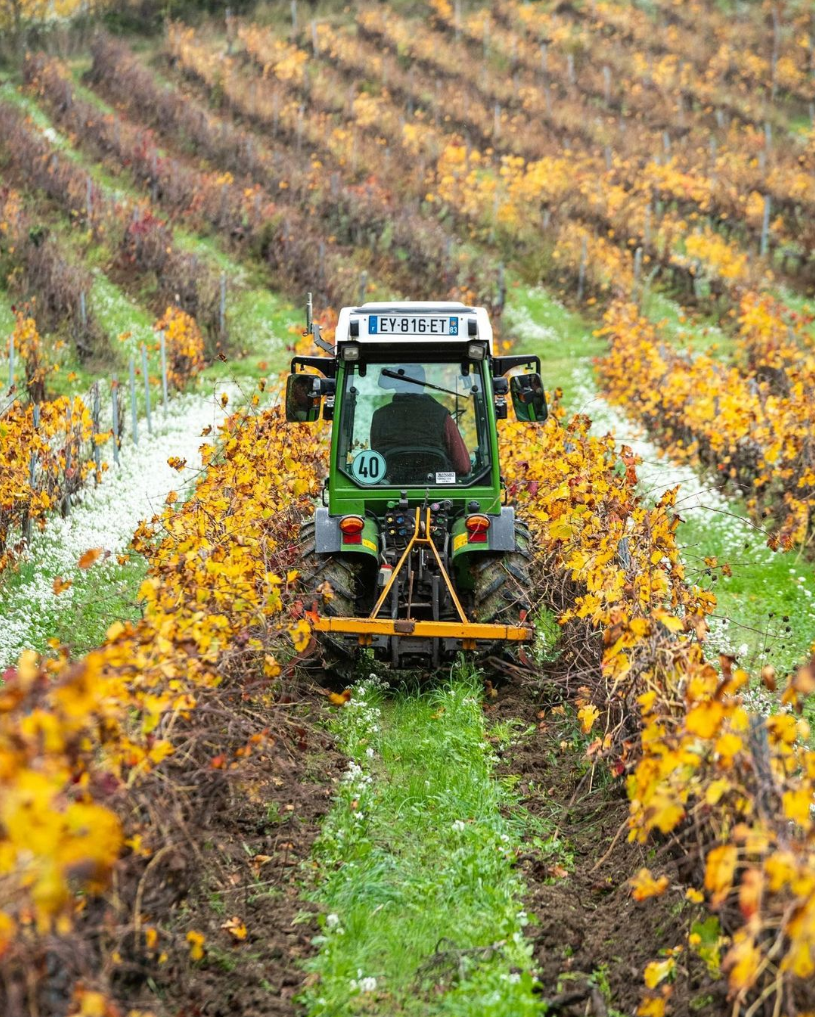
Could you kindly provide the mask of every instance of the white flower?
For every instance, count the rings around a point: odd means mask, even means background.
[[[749,651],[749,647],[747,643],[743,643],[739,646],[738,655],[742,656],[746,655]]]
[[[336,913],[332,913],[326,916],[326,926],[329,928],[334,928],[338,926],[339,922],[339,917]]]
[[[359,990],[364,993],[375,991],[377,986],[377,979],[374,977],[364,977],[359,980]]]
[[[374,754],[374,750],[371,746],[366,749],[366,756],[369,758],[373,758]]]
[[[452,829],[457,832],[461,832],[466,828],[466,824],[463,820],[457,819],[452,824]]]
[[[186,459],[192,469],[200,463],[201,430],[206,426],[217,426],[224,418],[224,411],[212,396],[180,395],[171,401],[166,419],[160,405],[153,408],[153,435],[148,435],[144,418],[138,421],[139,445],[133,445],[130,429],[129,403],[120,408],[128,424],[119,467],[113,466],[111,445],[103,446],[103,457],[111,464],[98,488],[90,481],[67,517],[51,516],[43,533],[35,533],[28,555],[37,562],[37,570],[14,591],[13,603],[3,603],[3,624],[0,628],[0,668],[16,663],[21,651],[35,643],[44,643],[52,634],[53,617],[70,609],[74,592],[73,586],[57,598],[52,588],[55,575],[67,578],[77,575],[77,561],[85,551],[99,546],[112,555],[126,551],[139,521],[161,511],[168,493],[183,487],[191,473],[180,474],[166,464],[170,455]],[[102,563],[94,567],[101,585],[110,566]]]

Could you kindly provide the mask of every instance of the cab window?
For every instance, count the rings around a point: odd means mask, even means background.
[[[343,383],[339,457],[340,469],[358,484],[365,486],[443,486],[471,484],[489,468],[489,445],[482,365],[457,362],[417,364],[378,362],[346,364]]]

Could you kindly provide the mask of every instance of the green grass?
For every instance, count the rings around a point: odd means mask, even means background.
[[[211,268],[227,275],[227,327],[232,349],[225,361],[215,361],[204,371],[204,379],[214,380],[252,378],[284,369],[290,356],[285,348],[298,338],[289,332],[289,326],[305,328],[305,301],[302,309],[268,288],[258,267],[241,264],[221,250],[214,238],[201,236],[176,228],[173,234],[178,248],[195,254]]]
[[[0,355],[7,357],[8,353],[8,338],[15,328],[15,318],[11,309],[12,305],[12,300],[4,289],[0,289],[0,337],[2,337],[3,347],[0,351]]]
[[[661,332],[670,338],[674,347],[678,349],[706,353],[718,359],[729,360],[734,352],[734,339],[721,329],[714,318],[692,314],[675,301],[660,291],[654,290],[648,293],[642,305],[642,313],[654,323],[662,325]]]
[[[154,319],[152,314],[137,304],[119,287],[101,272],[95,272],[91,295],[91,305],[98,321],[110,338],[115,352],[123,364],[127,355],[138,353],[142,343],[150,345],[156,342],[156,334],[153,329]],[[120,336],[130,333],[130,338],[122,343],[118,342]],[[154,360],[158,365],[158,354]]]
[[[787,673],[805,659],[815,636],[815,567],[795,552],[772,552],[766,546],[766,535],[751,527],[744,511],[736,503],[731,510],[745,522],[740,526],[730,517],[690,517],[679,526],[678,537],[692,580],[714,591],[717,601],[714,623],[727,618],[727,640],[734,649],[744,648],[738,662],[756,675],[765,664],[771,664],[779,674]],[[704,556],[716,556],[720,565],[729,563],[733,574],[729,578],[718,569],[708,570],[703,562]]]
[[[581,385],[574,368],[590,369],[594,358],[603,354],[606,349],[606,341],[593,335],[598,326],[579,313],[569,309],[544,289],[510,285],[505,315],[508,336],[513,336],[517,330],[521,334],[513,343],[511,352],[539,354],[541,361],[543,382],[548,394],[559,386],[563,391],[564,404],[574,409]],[[534,327],[529,328],[530,319]]]
[[[789,130],[791,134],[795,134],[808,135],[812,128],[812,121],[808,113],[793,114],[789,120]]]
[[[351,702],[338,711],[335,725],[341,746],[352,759],[352,772],[343,780],[315,851],[320,880],[313,898],[324,912],[320,954],[308,965],[318,977],[302,997],[310,1017],[364,1014],[518,1017],[542,1012],[535,995],[530,946],[523,936],[522,883],[513,866],[516,850],[536,837],[543,850],[560,850],[551,833],[520,812],[509,781],[495,779],[493,754],[481,707],[481,682],[473,673],[459,672],[441,687],[387,693],[369,680],[356,684]]]

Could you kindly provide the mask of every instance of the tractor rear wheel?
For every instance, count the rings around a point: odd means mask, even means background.
[[[312,520],[302,524],[300,532],[300,573],[299,580],[302,598],[307,609],[315,608],[319,614],[328,617],[354,617],[359,585],[359,565],[345,558],[329,554],[317,554],[316,549],[315,525]],[[356,654],[354,645],[330,633],[319,633],[318,638],[325,666],[330,668],[342,662],[346,664],[354,660]]]
[[[472,566],[475,620],[482,623],[517,625],[524,622],[532,607],[531,552],[531,534],[525,523],[516,520],[515,529],[516,551],[482,556]],[[488,654],[509,648],[503,645],[495,644],[487,649]]]

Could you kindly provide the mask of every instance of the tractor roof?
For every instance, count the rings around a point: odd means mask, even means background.
[[[393,301],[389,302],[367,302],[358,306],[341,308],[335,335],[335,343],[358,342],[369,344],[412,344],[417,346],[429,341],[452,343],[480,340],[487,342],[490,356],[492,352],[493,334],[487,310],[483,307],[471,307],[456,301]]]

